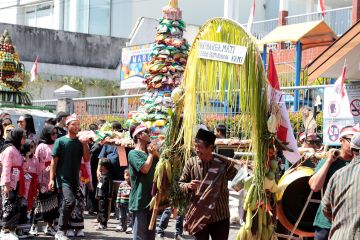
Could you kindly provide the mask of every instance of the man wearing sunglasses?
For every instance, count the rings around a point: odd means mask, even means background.
[[[336,172],[330,180],[322,201],[322,209],[324,214],[332,223],[329,235],[329,239],[360,239],[360,214],[359,207],[360,185],[360,160],[359,156],[360,144],[360,133],[356,133],[353,137],[350,144],[350,147],[354,157],[351,163],[347,166]]]
[[[322,159],[318,164],[315,170],[315,174],[310,178],[309,183],[310,187],[312,191],[317,192],[321,190],[326,191],[328,183],[333,174],[339,170],[347,165],[353,158],[353,151],[351,150],[350,143],[353,135],[359,131],[353,126],[347,126],[342,128],[340,132],[340,145],[341,143],[340,155],[336,157],[333,150],[329,151],[328,155],[326,159]],[[315,230],[315,235],[314,239],[317,240],[328,239],[329,235],[330,229],[332,225],[331,221],[323,214],[322,208],[323,207],[319,206],[314,222]]]

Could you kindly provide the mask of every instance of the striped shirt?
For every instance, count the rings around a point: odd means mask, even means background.
[[[229,201],[228,180],[231,180],[236,175],[237,171],[230,162],[223,163],[227,165],[226,168],[226,172],[221,180],[221,189],[215,204],[214,212],[211,217],[208,223],[217,222],[226,219],[230,217],[229,206]],[[193,196],[190,198],[195,200],[194,195],[195,193],[188,191],[187,184],[194,180],[198,180],[202,181],[205,177],[208,171],[212,164],[212,161],[208,162],[203,162],[197,157],[193,157],[186,161],[180,180],[179,181],[181,191],[187,192]]]
[[[330,180],[322,201],[323,213],[330,219],[332,219],[332,226],[329,235],[329,239],[339,239],[343,240],[354,239],[360,239],[360,158],[356,158],[347,166],[337,171]]]

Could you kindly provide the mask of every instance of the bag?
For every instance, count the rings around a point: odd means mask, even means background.
[[[250,174],[247,168],[248,167],[243,167],[239,169],[238,172],[231,182],[230,186],[237,192],[244,188],[245,180],[246,179],[250,176]]]

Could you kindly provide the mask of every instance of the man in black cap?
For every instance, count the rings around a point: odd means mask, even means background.
[[[186,161],[179,183],[181,190],[191,195],[191,205],[186,217],[185,229],[198,240],[201,239],[209,239],[209,234],[212,239],[223,240],[228,239],[230,223],[229,201],[228,180],[230,180],[235,176],[237,172],[232,163],[219,158],[213,155],[214,147],[216,136],[211,132],[200,128],[195,139],[195,148],[197,156],[193,157]]]

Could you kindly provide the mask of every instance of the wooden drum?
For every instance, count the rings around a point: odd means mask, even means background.
[[[301,166],[294,169],[290,169],[286,171],[279,181],[278,186],[283,191],[276,193],[277,205],[277,216],[280,222],[287,230],[292,231],[306,203],[311,190],[308,184],[309,179],[315,173],[313,168]],[[317,193],[313,193],[312,198],[309,203],[296,230],[293,232],[296,234],[303,237],[314,237],[314,230],[313,223],[319,204],[321,197],[320,191]]]

